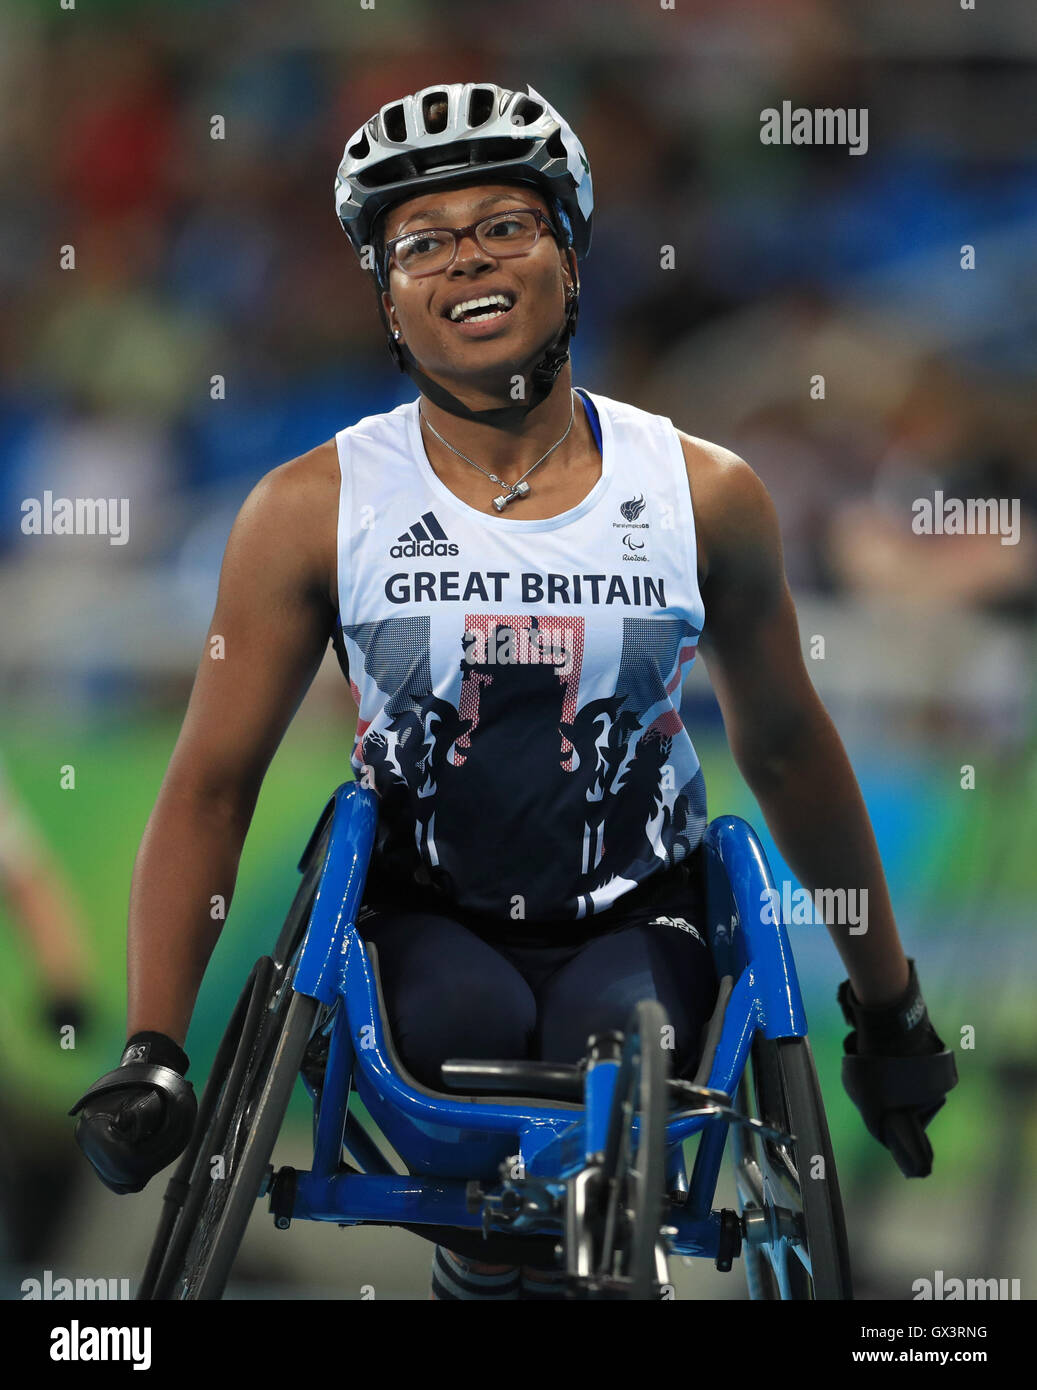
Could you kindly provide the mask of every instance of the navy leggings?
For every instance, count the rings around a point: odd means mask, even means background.
[[[717,977],[694,894],[682,865],[607,913],[583,921],[534,924],[499,922],[409,905],[365,906],[357,922],[359,933],[376,945],[382,988],[392,1036],[403,1064],[417,1080],[436,1090],[444,1089],[439,1068],[447,1058],[518,1059],[576,1062],[586,1055],[588,1035],[608,1029],[624,1029],[634,1004],[650,997],[661,1001],[674,1028],[672,1075],[691,1074],[700,1056],[703,1030],[716,999]]]

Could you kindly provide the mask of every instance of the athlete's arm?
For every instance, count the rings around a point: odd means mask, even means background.
[[[908,964],[897,932],[882,865],[866,808],[843,744],[809,677],[802,657],[796,613],[785,575],[779,526],[773,503],[759,478],[744,461],[723,448],[682,435],[696,518],[705,624],[700,647],[722,712],[731,752],[758,802],[778,847],[806,889],[867,890],[867,930],[851,935],[848,925],[828,925],[859,1002],[869,1005],[885,1004],[902,995],[908,984]]]
[[[145,1030],[163,1033],[183,1045],[200,984],[223,923],[212,902],[218,896],[228,908],[233,894],[240,854],[266,769],[320,664],[335,623],[335,532],[339,489],[334,444],[322,446],[270,472],[254,489],[239,512],[226,548],[215,609],[185,719],[138,852],[131,888],[128,934],[128,1037]]]

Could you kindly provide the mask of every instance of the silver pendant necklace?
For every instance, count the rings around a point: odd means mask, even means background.
[[[509,489],[507,493],[494,498],[493,503],[498,512],[502,512],[509,503],[530,493],[530,485],[523,480],[556,449],[563,443],[572,429],[575,412],[575,398],[571,389],[571,414],[568,427],[559,440],[546,451],[514,484],[510,485],[498,476],[484,469],[453,446],[442,436],[424,413],[419,409],[419,413],[435,436],[454,453],[482,473],[495,484]]]

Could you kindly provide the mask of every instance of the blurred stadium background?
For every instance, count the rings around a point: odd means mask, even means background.
[[[0,322],[0,748],[9,792],[49,855],[88,953],[76,1050],[61,1050],[46,1010],[56,986],[27,944],[13,897],[0,912],[3,1296],[40,1274],[139,1277],[165,1182],[121,1200],[97,1183],[72,1143],[67,1106],[117,1055],[125,1035],[125,914],[134,855],[178,730],[213,603],[223,546],[238,505],[263,473],[357,419],[414,397],[388,360],[371,290],[334,218],[331,181],[347,135],[387,99],[443,79],[532,83],[569,117],[591,156],[598,210],[574,350],[576,383],[655,411],[746,456],[776,498],[803,636],[827,639],[811,671],[851,753],[875,825],[902,931],[940,1032],[957,1053],[961,1084],[931,1127],[936,1156],[932,1178],[908,1183],[865,1131],[838,1081],[843,1027],[833,998],[842,968],[822,926],[792,928],[843,1187],[861,1297],[910,1298],[912,1280],[944,1273],[1017,1279],[1032,1298],[1036,1263],[1033,914],[1037,891],[1037,713],[1033,679],[1037,586],[1034,358],[1037,171],[1033,141],[1035,29],[1025,0],[967,10],[935,0],[785,0],[498,5],[420,0],[280,5],[268,0],[97,0],[70,11],[26,0],[0,14],[0,274],[7,306]],[[333,659],[326,664],[270,769],[243,857],[234,907],[207,977],[187,1045],[199,1083],[250,962],[270,946],[293,889],[293,866],[327,794],[349,773],[350,700]],[[431,1247],[406,1233],[297,1226],[284,1236],[263,1212],[253,1221],[232,1293],[293,1297],[426,1298]],[[910,501],[938,488],[949,496],[1021,499],[1021,540],[913,536]],[[787,98],[797,105],[869,108],[869,150],[763,146],[759,112]],[[130,498],[130,543],[21,534],[21,500],[53,495]],[[763,819],[732,764],[703,670],[685,691],[686,717],[705,766],[711,809]],[[743,1276],[674,1262],[679,1298],[744,1298]],[[296,1108],[278,1160],[305,1163],[306,1115]],[[64,244],[76,247],[76,270],[58,269]],[[210,139],[211,115],[226,117],[226,140]],[[210,400],[210,376],[226,379],[226,400]],[[976,246],[976,269],[960,269],[963,244]],[[660,269],[661,246],[675,247],[676,269]],[[810,399],[813,374],[825,375],[825,399]],[[62,766],[75,767],[75,791],[59,787]],[[961,789],[962,766],[976,768],[975,790]],[[975,1049],[959,1048],[963,1026],[975,1027]]]

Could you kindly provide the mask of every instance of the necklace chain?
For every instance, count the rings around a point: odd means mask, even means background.
[[[563,435],[513,484],[508,484],[497,475],[486,470],[469,458],[443,437],[424,413],[419,409],[419,413],[435,436],[449,449],[480,472],[495,484],[509,489],[508,493],[494,498],[494,505],[500,513],[506,506],[517,498],[528,494],[530,490],[529,484],[524,481],[535,468],[545,461],[548,456],[564,442],[572,428],[575,415],[575,397],[571,389],[571,413],[569,423]]]

